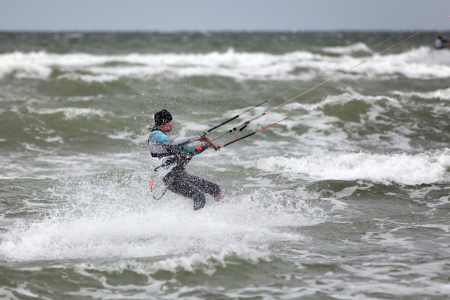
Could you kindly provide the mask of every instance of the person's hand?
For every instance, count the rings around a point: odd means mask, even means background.
[[[209,148],[212,148],[216,150],[217,147],[215,142],[213,141],[208,143],[205,145]]]
[[[203,136],[197,136],[197,140],[201,142],[209,142],[209,137],[205,135]]]

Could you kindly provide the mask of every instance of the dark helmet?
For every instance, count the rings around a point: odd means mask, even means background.
[[[171,114],[170,113],[170,112],[165,109],[162,110],[157,112],[154,116],[155,123],[155,127],[157,127],[165,124],[169,122],[173,119]]]

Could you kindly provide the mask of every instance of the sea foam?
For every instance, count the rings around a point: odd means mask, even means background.
[[[153,200],[148,185],[148,178],[144,173],[127,176],[120,172],[115,174],[62,179],[61,186],[50,191],[58,203],[58,210],[49,209],[51,214],[30,222],[18,222],[7,232],[3,234],[0,246],[0,255],[2,260],[27,260],[116,257],[149,257],[169,255],[189,255],[200,252],[217,253],[230,247],[256,249],[281,241],[301,241],[304,236],[283,228],[287,226],[309,226],[323,221],[325,217],[321,210],[304,204],[300,199],[292,199],[288,201],[296,201],[296,206],[285,207],[286,199],[279,196],[255,192],[250,195],[230,196],[224,201],[216,203],[209,197],[205,208],[199,211],[193,211],[193,204],[191,199],[169,193],[160,201]]]

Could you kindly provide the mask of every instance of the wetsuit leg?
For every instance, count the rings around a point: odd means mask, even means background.
[[[189,198],[193,198],[194,202],[194,209],[199,209],[203,207],[206,200],[203,193],[207,193],[215,197],[221,192],[220,187],[216,184],[199,177],[193,175],[187,174],[184,170],[180,171],[176,170],[169,173],[163,178],[163,180],[169,190],[171,191]]]
[[[216,197],[221,191],[220,187],[216,184],[205,179],[192,175],[186,173],[186,171],[184,177],[190,184],[194,185],[203,192],[209,194],[214,197]]]

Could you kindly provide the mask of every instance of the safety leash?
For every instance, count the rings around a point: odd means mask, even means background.
[[[152,195],[155,200],[159,200],[162,199],[162,198],[165,194],[168,188],[166,186],[166,188],[160,197],[156,198],[154,194],[152,188],[154,184],[154,179],[155,175],[154,173],[150,182],[150,187]]]

